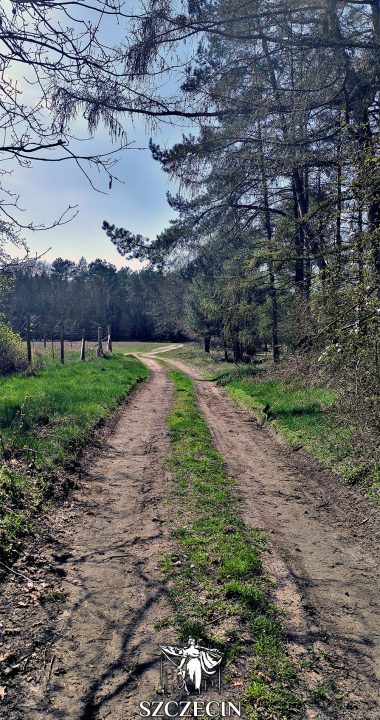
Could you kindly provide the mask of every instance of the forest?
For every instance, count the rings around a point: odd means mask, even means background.
[[[183,141],[167,149],[151,140],[151,153],[164,172],[178,181],[179,192],[167,197],[178,218],[156,238],[148,239],[105,221],[103,228],[123,256],[148,260],[155,267],[181,267],[190,282],[187,299],[194,326],[206,339],[206,349],[211,335],[219,337],[235,362],[253,357],[257,349],[270,344],[274,365],[293,352],[298,372],[309,371],[342,388],[347,411],[351,406],[362,427],[372,435],[378,453],[378,402],[380,391],[379,326],[380,302],[380,269],[379,60],[380,14],[378,3],[354,2],[264,2],[245,5],[220,0],[214,3],[193,2],[180,27],[157,14],[157,31],[149,51],[151,56],[171,40],[174,44],[187,34],[206,33],[190,63],[180,92],[188,106],[216,116],[201,120],[199,133],[183,135]],[[142,23],[135,51],[142,63],[148,51]]]
[[[162,274],[149,268],[135,273],[126,268],[119,270],[109,262],[98,259],[88,263],[83,257],[78,263],[58,258],[50,265],[41,261],[28,263],[7,273],[8,289],[1,298],[0,311],[16,331],[26,337],[26,317],[30,316],[32,337],[36,340],[49,340],[59,338],[62,322],[66,339],[71,341],[81,339],[83,331],[86,339],[96,339],[99,325],[105,332],[109,324],[113,340],[182,340],[189,337],[185,329],[184,310],[184,282],[179,273]]]

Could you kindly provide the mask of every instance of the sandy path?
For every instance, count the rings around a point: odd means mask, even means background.
[[[74,495],[74,507],[80,511],[79,519],[68,525],[67,540],[59,548],[65,575],[63,588],[68,594],[54,632],[55,639],[49,652],[45,681],[35,685],[29,683],[16,712],[7,717],[37,720],[47,717],[62,720],[132,720],[139,717],[138,700],[155,698],[154,688],[159,684],[159,643],[168,639],[154,628],[155,623],[169,614],[162,575],[159,565],[163,551],[170,549],[165,521],[167,505],[165,501],[168,478],[163,467],[169,450],[166,420],[172,397],[172,388],[164,370],[151,360],[145,360],[152,373],[151,380],[135,393],[126,407],[101,456],[93,463],[90,476]]]
[[[50,529],[51,551],[43,547],[39,559],[56,588],[68,594],[56,617],[51,605],[18,606],[18,599],[25,597],[24,577],[13,578],[2,591],[7,624],[21,625],[29,662],[7,689],[7,705],[0,708],[0,717],[9,720],[138,720],[140,699],[156,699],[155,689],[159,681],[159,644],[168,642],[167,629],[157,629],[157,623],[170,615],[160,563],[162,553],[173,550],[168,527],[166,458],[170,451],[166,419],[174,392],[165,371],[149,353],[143,359],[151,371],[151,380],[132,396],[98,458],[94,460],[89,475],[57,514]],[[291,453],[251,422],[248,413],[235,405],[212,383],[203,381],[197,371],[172,358],[168,361],[195,378],[199,402],[214,436],[216,446],[227,461],[229,472],[238,481],[244,500],[241,505],[245,521],[252,527],[264,527],[270,535],[272,551],[266,562],[267,571],[277,580],[276,600],[288,613],[286,619],[290,652],[303,655],[312,653],[316,670],[310,673],[310,687],[320,686],[331,680],[343,696],[338,712],[305,710],[305,720],[380,720],[379,686],[380,624],[378,551],[380,542],[380,507],[362,499],[330,476],[323,475],[301,452]],[[37,585],[44,578],[26,562],[27,571]],[[39,627],[46,627],[45,639]]]
[[[150,353],[143,353],[143,357],[147,358],[148,359],[157,355],[159,355],[163,353],[169,352],[182,348],[184,344],[182,343],[176,343],[162,348],[158,348],[149,352]],[[140,354],[136,353],[134,353],[138,356]]]
[[[325,664],[327,674],[337,678],[339,689],[345,696],[338,720],[380,720],[380,626],[379,567],[380,507],[360,497],[333,477],[324,475],[314,467],[303,453],[291,453],[266,432],[249,422],[249,414],[234,404],[213,383],[202,380],[198,371],[170,358],[170,363],[195,378],[199,402],[212,432],[217,448],[227,461],[229,473],[238,481],[244,497],[243,511],[246,522],[253,527],[264,527],[270,534],[273,554],[268,564],[270,574],[278,579],[278,601],[290,612],[287,624],[293,648],[308,648]],[[323,685],[324,677],[314,679],[317,685]]]

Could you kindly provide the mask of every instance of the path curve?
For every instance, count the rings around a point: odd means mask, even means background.
[[[380,575],[379,571],[380,509],[378,505],[365,500],[334,477],[318,470],[305,454],[292,452],[279,444],[270,434],[253,423],[248,413],[226,397],[214,383],[204,380],[197,370],[172,358],[165,360],[195,379],[198,401],[211,430],[216,447],[226,460],[229,474],[237,480],[244,496],[243,515],[248,526],[265,528],[271,539],[272,555],[268,562],[268,570],[278,581],[277,599],[288,610],[287,627],[294,650],[305,648],[321,661],[327,675],[338,677],[338,690],[344,692],[343,715],[339,713],[339,720],[380,720]],[[375,534],[367,533],[369,514]]]

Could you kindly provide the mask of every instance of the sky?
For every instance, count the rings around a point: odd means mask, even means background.
[[[176,186],[161,169],[159,164],[152,159],[148,146],[150,136],[163,147],[168,147],[182,138],[183,127],[165,124],[153,135],[145,126],[143,119],[138,118],[126,124],[130,148],[119,155],[119,161],[112,171],[122,182],[114,182],[112,188],[108,191],[108,176],[91,172],[91,178],[103,192],[96,192],[74,162],[35,162],[30,169],[13,164],[8,167],[13,171],[8,187],[19,197],[19,205],[24,209],[19,219],[26,225],[31,222],[48,226],[56,220],[68,206],[77,206],[77,214],[70,223],[41,232],[22,230],[22,236],[27,242],[31,255],[39,255],[48,263],[59,256],[77,261],[83,256],[89,261],[99,258],[112,262],[119,268],[126,265],[137,268],[142,266],[138,261],[127,261],[120,256],[102,229],[103,220],[151,238],[163,230],[174,216],[167,202],[166,191],[176,192]],[[25,66],[15,61],[11,68],[12,77],[22,89],[22,100],[33,104],[37,96],[32,74]],[[104,152],[113,149],[106,129],[99,127],[93,140],[80,146],[80,151],[88,153]],[[73,135],[85,137],[87,133],[84,120],[79,118],[71,128]],[[105,24],[106,38],[111,34],[115,43],[122,34],[122,25],[115,31],[115,26]],[[171,94],[176,86],[175,80],[169,77],[163,81],[162,90]],[[12,12],[11,0],[0,0],[4,3],[8,13]]]
[[[26,240],[32,254],[43,254],[43,259],[50,262],[58,256],[78,261],[82,255],[88,260],[99,258],[112,262],[119,268],[126,265],[136,269],[142,265],[137,261],[127,261],[121,257],[102,229],[103,220],[152,238],[166,227],[174,215],[167,202],[166,195],[167,191],[175,192],[176,186],[161,169],[159,164],[152,159],[148,146],[150,135],[141,121],[130,128],[128,141],[132,143],[131,149],[122,152],[113,172],[122,182],[114,182],[113,187],[108,191],[108,177],[92,173],[92,178],[103,192],[96,192],[74,163],[36,163],[32,168],[14,168],[11,188],[20,195],[20,204],[23,208],[26,222],[31,218],[34,222],[49,225],[70,205],[77,205],[78,213],[71,222],[65,225],[41,232],[24,231],[23,236]],[[182,128],[165,125],[153,138],[163,146],[170,146],[182,137]],[[110,148],[110,143],[104,131],[100,131],[93,143],[93,147]]]

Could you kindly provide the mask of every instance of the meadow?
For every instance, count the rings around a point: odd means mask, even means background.
[[[60,343],[55,340],[53,346],[51,341],[47,341],[45,348],[43,341],[34,341],[32,344],[32,358],[34,366],[53,362],[57,364],[60,363]],[[168,346],[170,342],[117,341],[112,343],[114,353],[136,353],[147,352]],[[79,360],[81,341],[64,341],[65,357],[65,362],[75,362]],[[96,358],[97,342],[93,337],[91,340],[86,341],[86,354],[88,358]],[[106,343],[103,341],[103,350],[106,351]]]

